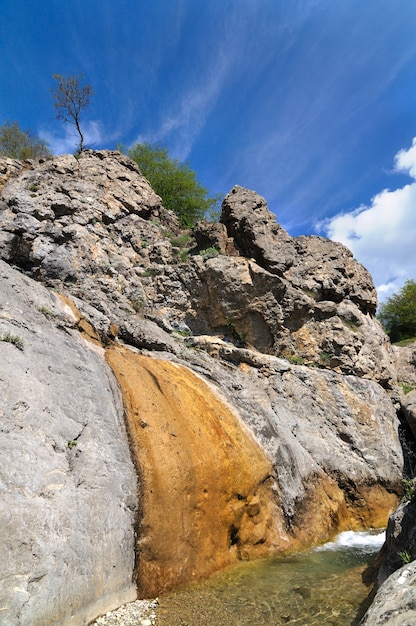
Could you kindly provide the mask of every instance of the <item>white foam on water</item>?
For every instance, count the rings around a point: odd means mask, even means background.
[[[328,542],[325,544],[316,548],[316,551],[320,551],[344,549],[348,549],[348,548],[375,552],[381,548],[385,539],[385,531],[344,531],[337,536],[333,542]]]

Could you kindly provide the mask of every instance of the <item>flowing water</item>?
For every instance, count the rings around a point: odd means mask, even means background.
[[[206,581],[166,595],[159,598],[158,625],[165,626],[275,626],[282,624],[305,626],[350,626],[358,624],[370,589],[362,581],[362,573],[373,560],[384,540],[384,533],[348,531],[340,534],[336,541],[306,552],[252,563],[243,563]]]

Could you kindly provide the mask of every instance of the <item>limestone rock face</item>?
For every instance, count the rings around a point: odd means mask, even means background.
[[[292,550],[325,540],[342,529],[384,525],[397,502],[403,465],[397,418],[388,391],[396,382],[395,361],[390,344],[374,316],[376,297],[371,278],[344,247],[318,237],[292,238],[277,224],[263,197],[237,186],[224,200],[221,225],[198,225],[193,232],[180,232],[177,219],[164,208],[134,163],[117,152],[87,150],[77,159],[68,155],[40,164],[7,180],[0,204],[0,257],[26,274],[22,275],[1,264],[0,379],[4,401],[4,454],[0,455],[4,549],[3,604],[9,612],[4,623],[30,624],[79,623],[133,594],[132,576],[142,596],[203,576],[238,559]],[[117,388],[122,395],[139,488],[123,424],[123,410]],[[30,276],[61,293],[60,299],[31,280]]]
[[[412,431],[414,437],[416,438],[416,389],[406,394],[401,394],[401,403],[403,412],[406,418],[407,423]]]
[[[361,626],[409,626],[415,623],[416,589],[416,561],[403,566],[389,577],[383,584],[378,591],[370,607],[362,621],[360,622]]]
[[[16,176],[21,172],[26,169],[33,169],[33,162],[29,160],[21,161],[15,159],[0,157],[0,193],[4,186],[9,179]]]
[[[416,343],[409,344],[411,345],[401,347],[397,346],[393,346],[393,350],[398,381],[403,382],[411,386],[416,386]]]
[[[302,537],[298,544],[324,540],[334,533],[334,529],[382,526],[386,521],[386,512],[394,508],[403,465],[402,453],[397,433],[398,421],[387,393],[376,382],[319,369],[296,365],[289,365],[287,361],[264,355],[260,359],[254,351],[242,350],[243,356],[239,365],[226,367],[201,353],[197,356],[189,355],[187,364],[217,385],[223,395],[234,407],[272,459],[280,491],[279,502],[288,527],[296,538]],[[222,352],[221,344],[218,348],[220,357],[232,363],[236,356]]]
[[[125,400],[131,438],[146,490],[142,497],[142,516],[137,546],[140,557],[138,576],[140,594],[145,597],[171,588],[179,583],[197,579],[239,559],[291,551],[329,538],[342,529],[385,526],[388,512],[394,509],[403,460],[397,434],[397,421],[386,392],[375,382],[289,364],[272,356],[259,356],[245,349],[243,365],[226,366],[204,353],[185,353],[178,357],[161,353],[157,359],[115,345],[107,351],[107,358],[118,378]],[[225,355],[225,342],[217,341],[214,348],[232,364],[237,348]]]
[[[404,500],[398,507],[390,517],[386,533],[386,540],[379,559],[381,563],[378,574],[378,585],[382,584],[389,576],[403,565],[403,559],[400,555],[408,554],[409,560],[413,561],[416,557],[416,504],[412,501]]]
[[[140,173],[135,163],[118,153],[86,151],[77,159],[69,154],[46,162],[10,181],[3,192],[4,205],[0,213],[0,257],[16,265],[51,287],[60,288],[64,285],[71,295],[93,307],[90,312],[99,322],[101,337],[111,336],[110,328],[116,324],[121,335],[127,335],[141,347],[143,334],[133,321],[132,317],[137,311],[144,312],[148,307],[147,287],[160,272],[156,267],[173,261],[173,251],[169,240],[160,236],[163,229],[175,232],[178,226],[176,217],[162,208],[160,199]],[[156,327],[152,334],[161,335]],[[146,325],[150,333],[151,320]]]
[[[108,360],[116,374],[127,403],[129,427],[137,460],[146,489],[142,496],[142,532],[138,539],[137,551],[140,556],[138,568],[138,586],[141,597],[154,596],[181,583],[197,580],[237,560],[262,556],[289,548],[290,542],[279,505],[278,487],[270,458],[242,424],[230,405],[221,400],[219,393],[188,368],[168,361],[136,354],[119,346],[115,346],[107,352]]]
[[[47,624],[83,625],[97,615],[135,597],[133,580],[134,556],[134,528],[137,512],[137,480],[131,459],[124,425],[121,399],[111,372],[101,355],[74,330],[71,312],[57,296],[0,261],[0,517],[1,531],[0,556],[0,625],[43,626]]]
[[[340,244],[323,238],[313,236],[293,238],[280,226],[276,222],[275,216],[271,213],[264,198],[252,191],[236,186],[224,199],[221,218],[221,222],[225,224],[228,234],[233,237],[243,256],[254,258],[259,265],[271,273],[287,277],[293,285],[308,292],[319,301],[339,302],[346,299],[356,303],[364,312],[374,313],[377,305],[376,293],[372,279],[367,270],[354,260],[350,251]]]
[[[416,505],[415,500],[411,493],[415,486],[415,482],[408,481],[409,493],[390,517],[386,533],[386,540],[377,558],[378,571],[377,576],[377,592],[374,600],[362,622],[363,626],[371,626],[379,624],[394,626],[410,624],[415,621],[415,611],[416,595],[415,591],[416,571]]]
[[[241,310],[237,322],[248,342],[260,349],[264,349],[244,322],[250,315],[263,318],[262,336],[269,334],[269,345],[265,350],[277,354],[295,355],[310,362],[327,363],[332,368],[337,368],[346,373],[352,373],[386,382],[394,377],[391,351],[383,331],[374,317],[377,304],[376,293],[372,279],[367,270],[353,259],[351,252],[340,244],[315,236],[292,238],[277,224],[264,199],[254,192],[237,186],[224,199],[221,220],[227,227],[227,231],[242,255],[255,260],[257,268],[252,270],[254,263],[250,262],[251,282],[258,288],[260,267],[264,270],[260,295],[262,302],[253,302]],[[267,317],[274,317],[274,325]],[[269,276],[265,287],[266,271]]]
[[[226,336],[235,343],[244,344],[259,351],[374,379],[385,385],[393,384],[395,376],[391,347],[375,317],[376,293],[370,276],[344,246],[318,237],[292,238],[279,226],[263,198],[254,192],[236,187],[225,197],[220,225],[197,225],[194,232],[196,245],[188,244],[188,260],[182,263],[176,217],[165,210],[133,162],[116,152],[86,151],[77,159],[68,155],[44,163],[8,182],[3,192],[4,205],[0,213],[0,254],[3,259],[20,267],[48,285],[59,288],[63,285],[75,297],[87,302],[105,316],[107,330],[113,323],[139,347],[143,347],[143,333],[135,339],[131,316],[138,312],[164,330],[187,328],[193,333]],[[206,248],[219,250],[218,256],[203,255]]]

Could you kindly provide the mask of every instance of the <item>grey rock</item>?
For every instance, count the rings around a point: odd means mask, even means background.
[[[260,266],[274,274],[282,275],[293,264],[295,255],[295,247],[292,239],[282,227],[277,224],[275,217],[269,210],[265,199],[254,192],[236,185],[224,199],[220,221],[226,226],[228,234],[234,241],[236,246],[244,256],[255,259]]]
[[[405,346],[393,346],[393,352],[395,361],[395,365],[397,373],[397,380],[411,386],[416,386],[416,343]]]
[[[69,155],[56,158],[10,179],[2,192],[5,204],[0,212],[0,256],[51,286],[65,289],[74,297],[88,303],[107,317],[110,323],[128,329],[139,328],[133,314],[158,316],[160,310],[173,328],[183,323],[195,334],[229,336],[232,341],[277,357],[286,357],[356,375],[373,378],[388,387],[395,383],[394,358],[388,341],[374,316],[376,296],[371,277],[344,246],[318,237],[292,238],[279,226],[263,198],[254,192],[237,186],[225,197],[220,224],[198,224],[193,232],[196,242],[186,263],[181,263],[173,234],[180,232],[177,218],[165,209],[133,162],[116,152],[87,150],[78,160]],[[198,255],[204,247],[214,247],[221,253],[212,259]],[[143,338],[138,336],[132,345],[143,346]],[[133,336],[126,330],[123,337]]]
[[[411,561],[416,560],[416,505],[413,499],[407,499],[405,498],[394,512],[390,516],[386,533],[386,540],[378,559],[381,563],[378,571],[377,580],[379,586],[393,573],[403,565],[403,560],[400,555],[408,554]]]
[[[387,579],[379,589],[370,607],[362,621],[360,622],[361,626],[410,626],[415,623],[416,613],[416,562],[404,565]]]
[[[70,310],[53,294],[0,261],[0,381],[1,395],[0,418],[0,523],[1,527],[0,566],[0,625],[39,626],[58,624],[83,625],[98,614],[136,597],[132,580],[134,563],[134,528],[137,512],[137,480],[130,456],[124,424],[122,403],[111,373],[101,355],[71,329],[73,322]]]
[[[401,394],[401,405],[407,422],[412,432],[414,437],[416,438],[416,389],[406,394]]]
[[[4,157],[0,157],[0,193],[8,180],[16,176],[26,169],[32,169],[33,167],[32,162],[28,160],[22,161],[10,158]]]
[[[297,260],[290,272],[290,277],[293,283],[303,289],[311,292],[317,300],[327,300],[338,302],[347,299],[357,305],[363,313],[370,313],[374,315],[377,307],[377,295],[371,275],[363,266],[354,259],[350,250],[341,244],[321,237],[311,236],[302,236],[294,239],[297,252]]]
[[[234,256],[238,256],[238,252],[233,244],[232,239],[228,237],[227,231],[225,225],[221,223],[215,223],[199,222],[193,230],[193,235],[196,241],[197,246],[196,251],[202,251],[212,247],[223,254],[229,254]]]
[[[344,376],[331,371],[292,365],[287,361],[231,346],[226,342],[196,336],[187,341],[209,353],[211,356],[189,350],[183,363],[216,385],[217,393],[233,406],[273,460],[280,492],[279,504],[285,515],[289,526],[298,523],[306,509],[312,477],[318,482],[326,475],[345,500],[347,510],[355,510],[356,520],[362,517],[362,527],[369,519],[366,489],[379,484],[389,491],[398,492],[403,468],[403,457],[398,435],[398,421],[388,395],[376,382],[352,376]],[[333,519],[323,522],[321,541],[340,523],[335,513]],[[225,367],[220,359],[230,362]]]

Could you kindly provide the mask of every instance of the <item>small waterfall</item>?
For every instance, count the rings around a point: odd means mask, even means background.
[[[377,552],[383,545],[385,538],[385,531],[376,530],[374,531],[345,531],[340,533],[333,542],[328,542],[314,549],[318,552],[320,551],[351,550],[371,554]]]

